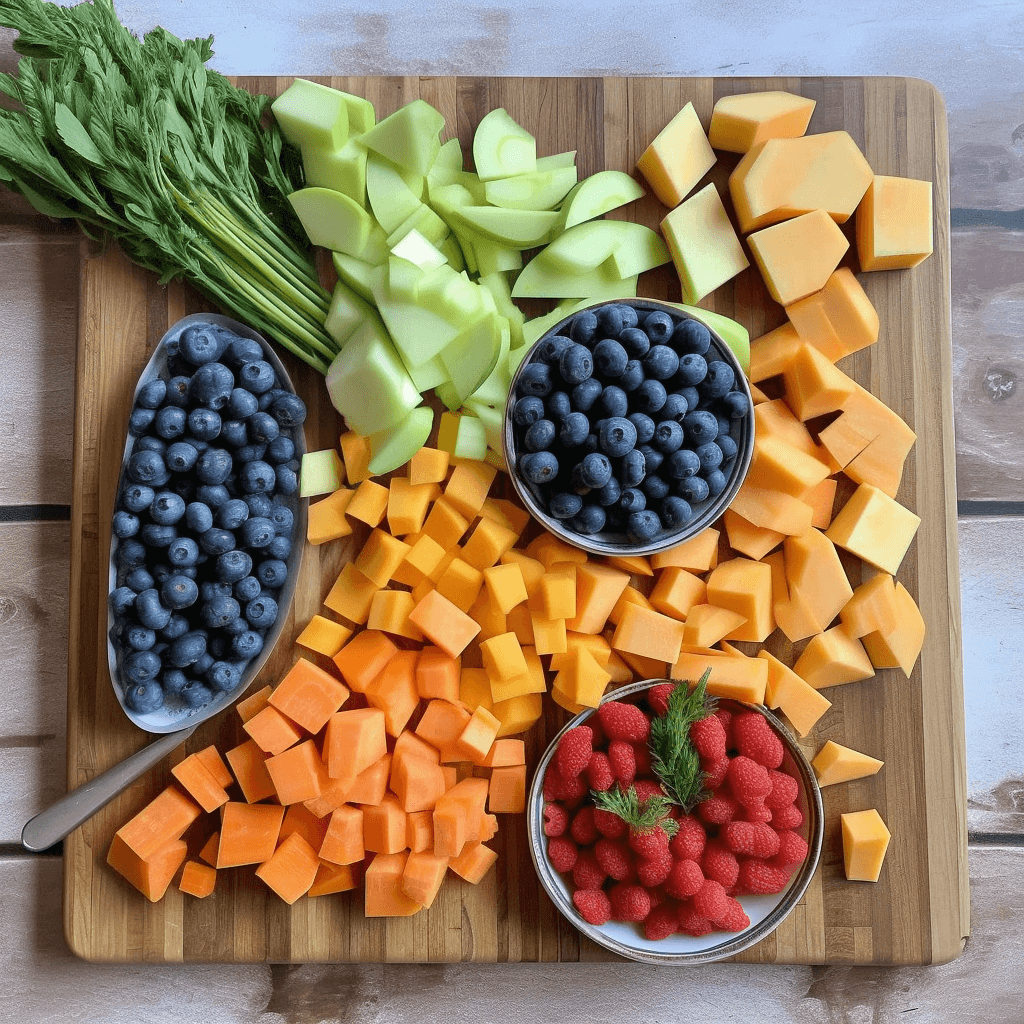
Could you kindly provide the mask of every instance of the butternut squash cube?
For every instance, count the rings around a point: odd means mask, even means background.
[[[403,569],[417,578],[409,586],[414,586],[429,576],[438,566],[445,554],[444,548],[433,538],[424,533],[420,535],[409,548],[404,557]]]
[[[797,732],[800,737],[806,736],[817,722],[831,706],[831,702],[785,665],[763,648],[756,656],[768,662],[768,675],[765,702],[771,708],[781,710]]]
[[[350,485],[355,486],[371,476],[369,469],[370,451],[368,439],[351,430],[340,436],[339,444],[344,462],[346,476]]]
[[[848,880],[878,881],[891,835],[876,808],[854,812],[842,813],[840,817],[843,840],[845,874]]]
[[[565,653],[567,649],[567,635],[564,619],[552,619],[546,618],[533,611],[531,615],[535,646],[538,654],[551,655]]]
[[[683,644],[689,647],[699,647],[710,648],[743,624],[745,618],[738,612],[708,604],[699,604],[692,608],[685,619],[683,634]]]
[[[901,583],[896,583],[895,596],[897,607],[897,615],[893,625],[889,630],[869,633],[861,639],[873,665],[878,668],[900,667],[909,679],[922,648],[926,632],[926,626],[915,601]]]
[[[516,533],[517,537],[521,535],[530,521],[530,514],[525,510],[507,499],[487,497],[480,511],[481,516],[494,521]]]
[[[720,532],[712,527],[708,527],[699,534],[665,551],[654,554],[650,557],[651,568],[656,571],[672,566],[676,566],[696,573],[705,572],[717,566]]]
[[[731,610],[744,616],[746,621],[726,637],[733,640],[763,642],[775,627],[772,603],[771,570],[767,564],[744,558],[734,558],[718,565],[712,572],[707,581],[707,602]]]
[[[811,763],[821,787],[872,776],[880,770],[884,762],[875,758],[829,740],[814,757]]]
[[[675,207],[689,193],[706,172],[714,166],[716,158],[692,103],[688,102],[653,140],[641,156],[636,165],[664,206]]]
[[[857,210],[856,227],[858,253],[862,270],[871,271],[910,268],[922,262],[933,250],[932,223],[932,182],[907,178],[875,175]]]
[[[332,588],[323,601],[325,607],[357,624],[366,624],[373,598],[379,588],[375,583],[368,578],[349,561],[343,568]]]
[[[785,569],[789,594],[797,591],[806,603],[820,632],[829,626],[852,595],[853,591],[831,539],[820,531],[812,529],[797,537],[787,537],[784,543]]]
[[[723,96],[715,103],[709,128],[709,142],[714,149],[737,153],[747,153],[752,147],[770,139],[799,137],[804,134],[815,106],[814,100],[781,91],[767,91]]]
[[[793,667],[794,672],[816,689],[845,684],[869,678],[874,675],[874,669],[863,646],[859,640],[850,636],[839,626],[813,636]]]
[[[360,551],[353,564],[362,574],[379,588],[384,587],[390,580],[410,549],[407,544],[381,529],[374,529]]]
[[[796,497],[777,490],[755,486],[744,481],[730,507],[733,511],[756,526],[787,535],[801,535],[811,528],[813,510],[810,505]]]
[[[703,602],[707,595],[706,584],[701,578],[679,567],[669,567],[660,572],[658,580],[649,597],[650,606],[663,614],[679,620],[684,620],[693,606]],[[659,655],[651,654],[662,660],[674,660],[674,656],[661,659]],[[649,653],[637,650],[633,653]]]
[[[501,722],[485,707],[477,706],[455,744],[455,753],[462,755],[463,759],[478,763],[484,760],[496,738]]]
[[[483,571],[484,583],[501,612],[507,615],[512,609],[526,601],[528,596],[521,569],[517,564],[490,565]]]
[[[552,695],[557,701],[559,693],[577,707],[597,707],[611,676],[605,669],[600,666],[590,651],[586,647],[580,646],[575,651],[571,665],[558,672],[552,685]]]
[[[495,565],[506,552],[510,550],[519,537],[514,531],[494,520],[482,518],[474,529],[463,548],[462,558],[476,568],[482,570]]]
[[[673,662],[678,658],[681,647],[684,627],[681,621],[659,612],[645,609],[637,605],[628,605],[623,611],[612,640],[612,646],[617,650],[641,655],[666,662]]]
[[[780,550],[765,556],[764,561],[771,567],[772,579],[773,611],[778,627],[792,643],[822,631],[810,606],[797,588],[791,588],[787,578],[784,551]]]
[[[437,581],[436,591],[450,601],[463,612],[468,612],[476,600],[483,586],[483,576],[480,571],[460,558],[454,558]]]
[[[480,646],[484,667],[492,680],[510,680],[527,673],[528,667],[522,648],[515,634],[510,631],[482,642]]]
[[[755,526],[730,508],[725,511],[723,518],[730,547],[734,550],[754,560],[760,560],[783,541],[786,535],[763,527]]]
[[[707,693],[712,696],[755,704],[764,704],[768,675],[768,663],[758,658],[725,656],[721,651],[708,651],[691,650],[682,651],[670,670],[671,678],[688,681],[693,688],[706,670],[712,670],[707,685]]]
[[[898,623],[899,607],[895,593],[895,584],[891,575],[883,572],[875,575],[869,580],[858,586],[840,612],[842,623],[849,635],[860,638],[872,632],[888,632]]]
[[[268,703],[309,733],[316,734],[324,727],[332,715],[339,710],[349,697],[349,690],[334,677],[305,658],[299,658],[270,695]]]
[[[451,503],[441,498],[434,502],[423,526],[422,533],[433,538],[444,550],[450,550],[458,544],[469,525],[469,521]]]
[[[396,537],[417,533],[422,529],[431,502],[440,492],[436,484],[430,483],[414,485],[406,478],[396,476],[391,479],[389,486],[389,496],[387,508],[388,527],[391,534]]]
[[[378,526],[383,519],[387,509],[389,494],[388,489],[370,479],[365,479],[356,490],[348,504],[347,514],[363,522],[372,527]]]
[[[751,485],[775,489],[799,498],[814,488],[830,475],[829,467],[814,455],[809,454],[785,438],[768,435],[755,435],[753,457],[746,479]]]
[[[643,593],[631,586],[627,586],[623,592],[609,616],[608,621],[614,625],[618,624],[626,605],[636,605],[651,610],[655,610],[652,604]]]
[[[483,641],[505,633],[511,631],[507,616],[501,610],[490,591],[486,588],[481,588],[476,600],[467,613],[481,627],[476,639]]]
[[[476,517],[480,512],[497,472],[496,467],[480,462],[466,460],[457,465],[448,480],[444,493],[445,498],[464,516]]]
[[[420,904],[406,895],[402,888],[402,881],[410,853],[406,850],[390,854],[378,853],[365,871],[364,916],[369,917],[408,917],[422,909]]]
[[[345,516],[345,512],[355,492],[351,488],[341,487],[322,500],[310,503],[308,510],[307,527],[307,539],[310,544],[319,545],[351,534],[352,528]]]
[[[832,362],[874,344],[878,340],[879,326],[878,314],[857,279],[849,268],[840,267],[830,276],[823,289],[786,307],[786,313],[800,338],[816,348]]]
[[[445,479],[449,466],[449,452],[424,446],[418,450],[409,463],[409,482],[414,485],[430,483],[442,483]]]
[[[786,392],[786,402],[795,415],[803,421],[841,409],[855,389],[855,384],[851,378],[832,364],[825,356],[812,346],[805,343],[797,351],[783,373]]]
[[[546,571],[543,563],[527,555],[523,552],[513,548],[503,554],[498,561],[502,564],[514,564],[518,566],[522,575],[528,598],[532,598],[537,594]]]
[[[630,579],[628,574],[609,567],[591,563],[577,564],[576,573],[576,615],[566,622],[567,629],[582,633],[597,634],[601,632],[610,614]]]
[[[296,639],[297,644],[331,659],[340,650],[351,636],[353,632],[350,628],[319,615],[314,615]]]
[[[427,639],[453,657],[459,656],[469,643],[480,631],[480,625],[441,595],[432,590],[418,601],[408,619],[421,630]]]
[[[827,478],[814,488],[803,495],[803,499],[813,508],[812,527],[826,531],[831,524],[833,507],[838,484],[837,480],[833,478]]]
[[[838,514],[826,534],[830,540],[872,565],[892,575],[896,573],[920,525],[921,519],[876,487],[869,484],[861,484]]]
[[[541,693],[529,693],[499,702],[495,702],[491,710],[500,723],[498,738],[517,735],[526,732],[541,717],[543,706]]]
[[[577,606],[576,583],[576,566],[570,563],[561,565],[546,572],[540,581],[538,589],[539,609],[547,618],[571,619],[575,617]]]
[[[438,856],[425,849],[419,852],[410,852],[402,876],[401,887],[404,895],[425,908],[430,908],[444,880],[449,863],[449,858]]]
[[[834,220],[822,209],[815,210],[757,231],[747,237],[754,260],[773,299],[781,305],[789,305],[823,288],[849,247],[849,243]]]

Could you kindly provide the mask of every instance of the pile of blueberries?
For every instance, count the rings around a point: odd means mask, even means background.
[[[706,501],[725,490],[738,451],[736,426],[751,412],[748,394],[738,385],[731,364],[717,357],[709,330],[697,320],[614,302],[578,313],[557,333],[540,342],[520,372],[511,412],[517,472],[545,511],[577,534],[592,535],[605,530],[624,535],[633,543],[647,543],[663,532],[685,528]]]
[[[193,323],[167,342],[167,372],[141,386],[128,425],[134,441],[122,477],[112,524],[117,578],[109,599],[114,622],[111,631],[126,706],[138,713],[195,709],[209,703],[217,693],[235,689],[248,663],[259,655],[279,613],[278,596],[286,580],[297,499],[301,427],[307,412],[299,396],[282,387],[260,344],[215,323]]]

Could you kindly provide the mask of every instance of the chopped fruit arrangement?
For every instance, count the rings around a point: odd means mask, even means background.
[[[696,685],[663,683],[644,692],[644,705],[614,701],[603,703],[587,722],[564,733],[542,781],[548,858],[553,868],[565,877],[578,915],[594,926],[613,921],[636,923],[648,940],[658,941],[678,932],[693,936],[744,930],[751,924],[738,896],[782,892],[808,853],[799,801],[799,781],[783,769],[783,744],[763,715],[740,707],[715,709],[706,696],[707,674]]]

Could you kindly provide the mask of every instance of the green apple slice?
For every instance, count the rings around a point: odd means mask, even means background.
[[[488,203],[502,208],[539,211],[554,209],[577,183],[577,170],[575,166],[552,170],[537,172],[493,180],[485,183],[485,196]]]
[[[406,171],[404,175],[397,166],[375,153],[370,153],[366,163],[366,189],[371,210],[384,231],[389,234],[421,206],[423,179]],[[413,179],[411,185],[407,178]]]
[[[423,176],[427,174],[440,149],[440,132],[444,125],[444,117],[434,108],[421,98],[406,104],[362,135],[361,140],[365,146],[396,164]]]
[[[378,476],[392,471],[407,463],[427,442],[433,423],[433,412],[428,406],[418,406],[397,424],[369,436],[368,441],[370,453],[369,470],[373,476]]]
[[[496,273],[521,270],[523,263],[521,250],[500,244],[477,236],[473,242],[473,247],[477,265],[477,271],[481,276]]]
[[[576,151],[569,151],[561,153],[548,155],[543,157],[538,157],[536,161],[536,172],[555,170],[576,165],[575,164]]]
[[[480,461],[484,459],[488,447],[486,430],[484,424],[480,418],[475,415],[466,414],[460,417],[453,455],[458,458],[469,459]]]
[[[512,347],[517,347],[523,343],[523,327],[524,317],[522,311],[513,302],[507,275],[499,272],[497,273],[483,274],[479,277],[478,284],[492,296],[497,312],[509,321]]]
[[[451,384],[458,395],[461,405],[490,376],[501,354],[502,333],[498,322],[500,318],[496,314],[486,313],[466,328],[441,352],[440,356],[449,373]]]
[[[308,145],[302,147],[302,160],[307,185],[329,188],[347,195],[365,209],[367,205],[366,190],[366,170],[367,150],[355,139],[350,138],[340,150],[331,149]]]
[[[285,138],[295,146],[313,146],[328,150],[339,150],[349,139],[349,127],[348,106],[344,94],[331,88],[299,77],[279,96],[271,103],[271,108]]]
[[[447,369],[438,355],[431,359],[416,366],[405,365],[410,377],[418,391],[422,394],[450,381]]]
[[[299,479],[299,498],[332,493],[340,488],[344,479],[344,469],[336,448],[331,448],[303,454],[300,466]]]
[[[446,222],[439,216],[426,204],[420,203],[414,211],[396,228],[387,236],[389,245],[393,245],[407,234],[411,230],[415,229],[433,244],[437,245],[450,234],[450,230]]]
[[[419,285],[424,276],[424,271],[414,263],[396,256],[391,256],[387,262],[387,297],[391,302],[415,304]]]
[[[532,259],[519,275],[511,293],[516,298],[586,298],[606,290],[621,280],[608,263],[604,262],[590,270],[566,270],[548,254],[547,248]]]
[[[561,207],[565,227],[569,228],[602,215],[612,210],[643,197],[644,191],[641,185],[625,172],[614,170],[602,170],[584,179],[568,194]]]
[[[348,195],[321,187],[307,187],[290,194],[288,198],[312,243],[334,251],[342,252],[358,257],[367,244],[374,222],[363,208]]]
[[[415,265],[425,272],[431,270],[448,262],[446,255],[436,247],[417,229],[413,228],[408,231],[400,240],[391,247],[392,254]]]
[[[386,272],[384,267],[371,264],[342,252],[333,252],[332,257],[335,269],[340,279],[361,297],[370,303],[374,302],[374,287],[383,281]]]
[[[562,232],[543,250],[543,255],[550,266],[569,273],[595,270],[607,261],[613,252],[622,242],[625,232],[622,226],[628,222],[599,220],[579,224]]]
[[[343,347],[349,338],[364,320],[372,318],[379,320],[379,316],[374,308],[340,279],[335,285],[329,310],[323,328]]]
[[[659,234],[644,225],[625,221],[612,221],[607,223],[623,224],[622,241],[612,252],[609,258],[609,264],[618,276],[624,278],[639,274],[671,261],[671,256],[663,240]]]
[[[463,229],[510,247],[520,249],[531,248],[547,241],[558,220],[558,212],[502,209],[495,207],[462,205],[451,209],[449,223],[461,225]]]
[[[477,174],[483,181],[536,171],[536,142],[533,136],[514,121],[504,108],[496,108],[487,113],[478,124],[473,141],[473,156]]]

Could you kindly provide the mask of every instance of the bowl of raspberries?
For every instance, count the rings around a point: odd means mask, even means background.
[[[789,731],[764,707],[708,697],[706,676],[699,681],[649,680],[621,688],[570,720],[550,744],[538,766],[529,795],[527,823],[531,852],[543,886],[562,914],[595,943],[632,960],[656,964],[706,963],[732,956],[769,935],[798,904],[816,869],[822,848],[823,812],[820,792],[812,768]]]
[[[531,347],[512,378],[504,419],[503,450],[514,486],[527,508],[550,532],[583,549],[601,555],[649,555],[683,542],[715,521],[733,500],[746,475],[753,451],[753,404],[744,372],[730,347],[703,322],[670,303],[647,299],[624,299],[594,304],[560,321]]]

